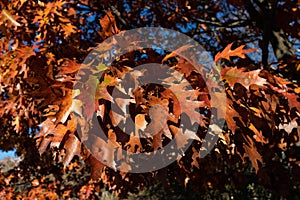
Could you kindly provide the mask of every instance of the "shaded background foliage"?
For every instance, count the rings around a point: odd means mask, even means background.
[[[0,113],[1,119],[0,149],[5,150],[16,149],[16,154],[24,158],[18,167],[1,177],[2,196],[21,196],[47,198],[75,196],[79,198],[100,197],[103,188],[114,192],[122,197],[138,195],[143,196],[143,189],[151,188],[144,193],[152,194],[162,190],[157,185],[161,185],[168,195],[180,198],[228,198],[232,196],[239,198],[251,198],[259,194],[266,198],[273,198],[278,196],[299,198],[299,113],[300,109],[299,96],[299,22],[300,10],[298,1],[268,1],[264,0],[214,1],[199,0],[193,1],[182,0],[170,1],[75,1],[45,1],[12,0],[0,2],[1,9],[0,24],[1,49],[0,84],[1,100]],[[232,50],[243,44],[259,51],[247,54],[244,59],[218,60],[225,85],[227,96],[227,108],[226,125],[214,150],[206,157],[202,159],[196,158],[201,142],[195,142],[180,160],[165,168],[152,173],[138,174],[126,174],[113,171],[98,161],[82,146],[77,138],[74,120],[68,111],[72,97],[73,79],[82,62],[93,48],[107,38],[124,30],[141,27],[154,27],[168,28],[182,32],[199,42],[213,57],[220,51],[225,59],[226,47],[233,42]],[[124,66],[133,67],[144,62],[142,54],[148,54],[148,61],[161,62],[170,52],[159,53],[148,50],[125,55],[129,62],[124,58],[114,63],[110,70],[125,73]],[[97,102],[101,105],[108,105],[110,86],[106,84],[103,97]],[[176,66],[179,71],[184,68],[178,64],[178,58],[170,55],[167,60],[170,67]],[[200,75],[191,69],[185,76],[190,80]],[[203,139],[203,131],[198,129],[197,136]],[[110,78],[115,78],[112,71]],[[250,78],[249,82],[243,81]],[[55,123],[50,122],[55,118]]]

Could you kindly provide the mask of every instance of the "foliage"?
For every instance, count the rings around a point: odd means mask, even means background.
[[[266,196],[288,196],[290,191],[296,191],[299,187],[300,92],[299,81],[300,67],[297,55],[293,49],[299,39],[299,5],[292,1],[270,2],[265,0],[217,1],[122,1],[62,1],[13,0],[0,2],[1,9],[0,24],[0,85],[1,101],[0,112],[1,122],[0,149],[7,150],[17,147],[17,154],[24,158],[19,167],[11,171],[2,178],[0,195],[8,197],[48,198],[53,199],[60,197],[99,198],[104,188],[121,197],[134,196],[146,188],[161,184],[165,191],[170,191],[171,183],[191,188],[191,195],[201,195],[207,192],[207,199],[230,194],[229,190],[234,191],[237,198],[240,190],[251,187],[253,192],[259,191],[261,187]],[[209,76],[213,71],[197,72],[190,63],[173,52],[159,53],[152,49],[130,52],[113,62],[111,66],[99,66],[95,69],[88,65],[80,64],[96,45],[109,37],[128,29],[149,26],[159,26],[180,31],[195,39],[214,55],[226,89],[226,107],[212,107],[207,85],[214,87],[217,92],[220,85],[204,81],[202,76]],[[96,152],[90,152],[82,143],[84,138],[76,131],[79,123],[82,129],[89,125],[77,115],[83,105],[90,108],[83,111],[85,115],[97,117],[102,127],[106,127],[104,133],[114,145],[132,152],[150,152],[162,147],[175,137],[184,135],[178,131],[180,121],[184,121],[190,128],[199,124],[199,128],[186,137],[193,139],[192,145],[176,162],[163,169],[143,174],[121,173],[107,167],[93,156]],[[171,91],[179,92],[186,87],[186,82],[175,83],[175,81],[162,77],[168,82],[174,83],[168,88],[150,84],[144,85],[130,95],[124,95],[117,99],[112,99],[112,91],[129,91],[129,85],[120,85],[117,80],[127,75],[132,81],[131,88],[136,89],[135,75],[127,72],[144,63],[162,63],[184,75],[193,87],[186,90],[185,96],[174,96]],[[132,108],[131,116],[140,127],[148,124],[147,119],[151,118],[155,124],[163,112],[168,118],[168,127],[159,132],[157,125],[147,126],[149,132],[155,132],[154,136],[147,139],[142,139],[127,135],[118,127],[127,122],[123,117],[126,112],[126,106]],[[222,127],[215,126],[213,130],[220,138],[212,152],[204,158],[199,159],[199,150],[205,136],[209,120],[218,120],[220,112],[226,110],[226,125]],[[90,96],[77,93],[73,88],[85,79],[82,75],[79,80],[74,78],[79,68],[83,69],[97,81],[96,100],[90,102]],[[105,141],[97,134],[94,138],[100,146]],[[110,106],[113,102],[121,112],[115,114]],[[104,76],[96,78],[95,70],[104,71]],[[182,149],[187,143],[177,140],[177,147]],[[178,101],[192,100],[188,105],[179,105]],[[158,72],[149,70],[142,72],[160,76]],[[112,162],[112,155],[102,154],[108,158],[108,162]],[[269,65],[270,55],[277,61]],[[269,43],[275,54],[269,54]],[[154,111],[150,108],[158,104],[158,110]],[[261,58],[255,53],[255,49],[262,54]],[[200,120],[195,109],[202,114]],[[77,104],[72,101],[75,95]],[[192,103],[196,99],[201,103]],[[87,166],[91,167],[88,175]],[[191,117],[186,114],[195,113]]]

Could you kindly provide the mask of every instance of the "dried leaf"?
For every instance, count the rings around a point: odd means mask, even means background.
[[[266,79],[263,78],[259,76],[261,70],[255,70],[247,72],[245,68],[234,68],[226,67],[222,69],[221,72],[222,79],[226,80],[229,84],[232,89],[235,83],[239,83],[243,85],[245,88],[249,89],[249,86],[253,84],[255,84],[261,86],[262,86],[267,83]]]
[[[197,71],[193,65],[189,62],[182,58],[179,58],[178,63],[174,68],[174,69],[179,71],[180,73],[185,75],[185,77],[186,77],[190,76],[193,71],[196,72],[197,72]]]
[[[232,43],[228,45],[227,46],[221,53],[219,51],[215,57],[214,61],[217,62],[222,59],[225,59],[230,60],[230,57],[234,56],[242,58],[245,58],[245,54],[250,52],[254,52],[258,49],[249,48],[251,49],[244,49],[245,45],[241,45],[241,46],[233,50],[231,50],[233,43]]]
[[[140,137],[135,136],[131,136],[129,140],[126,144],[125,147],[127,150],[128,151],[132,153],[137,153],[141,151],[142,149],[142,145],[140,141]]]
[[[300,113],[300,95],[298,94],[291,93],[285,92],[287,93],[283,93],[288,100],[288,101],[290,108],[291,108],[295,107]]]
[[[181,114],[182,113],[186,113],[189,117],[191,124],[197,123],[201,125],[201,126],[205,126],[205,124],[203,120],[203,116],[201,116],[199,112],[199,108],[202,107],[209,106],[204,101],[200,101],[198,100],[198,96],[199,92],[196,90],[190,89],[190,84],[186,81],[182,81],[181,83],[177,84],[172,84],[170,88],[166,89],[165,91],[161,93],[162,97],[167,99],[169,98],[173,100],[174,104],[174,109],[173,107],[175,117],[178,118]]]
[[[267,144],[268,142],[268,140],[262,135],[262,131],[260,131],[262,130],[258,131],[255,126],[251,123],[249,127],[249,129],[253,131],[255,135],[253,136],[257,143],[258,142],[259,142],[263,144]]]
[[[77,137],[73,134],[70,134],[67,140],[64,145],[64,146],[65,152],[66,150],[63,160],[63,164],[65,168],[71,161],[75,155],[80,156],[81,148],[81,143]]]
[[[257,151],[256,147],[251,138],[247,135],[245,136],[244,136],[246,144],[245,142],[243,145],[243,147],[245,151],[243,158],[248,157],[250,157],[249,158],[251,162],[253,167],[255,168],[256,172],[257,173],[259,169],[258,162],[263,163],[262,157],[261,156]]]
[[[102,18],[100,20],[100,24],[102,28],[102,33],[101,31],[100,36],[104,39],[105,39],[114,35],[120,32],[121,31],[117,28],[116,21],[116,20],[114,16],[111,12],[112,11],[107,11],[106,15]]]
[[[90,155],[85,161],[87,164],[91,166],[91,178],[94,180],[99,180],[101,178],[102,172],[105,167],[106,166],[102,163],[92,155]]]
[[[64,59],[63,63],[57,68],[60,70],[58,74],[59,75],[64,75],[76,73],[80,68],[81,66],[81,64],[77,63],[76,62],[69,59]]]
[[[167,107],[162,106],[158,104],[151,106],[151,108],[149,110],[149,115],[151,119],[151,121],[148,125],[145,130],[145,134],[148,136],[151,136],[156,134],[163,130],[164,130],[167,125],[167,121],[168,111]]]
[[[163,58],[162,63],[169,59],[169,58],[174,57],[181,54],[181,52],[187,51],[187,49],[188,49],[192,46],[188,45],[184,45],[186,46],[183,46],[177,49],[171,53],[167,55]]]
[[[16,116],[14,122],[13,120],[12,124],[14,127],[14,129],[17,133],[21,131],[22,130],[22,126],[20,124],[20,116]]]

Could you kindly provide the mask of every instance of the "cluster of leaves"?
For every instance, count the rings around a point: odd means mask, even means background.
[[[56,199],[60,198],[65,199],[87,199],[92,196],[95,196],[100,198],[104,196],[103,190],[99,185],[95,185],[91,180],[89,175],[90,171],[88,167],[81,161],[76,158],[63,170],[62,164],[56,163],[52,163],[42,167],[38,165],[37,170],[31,172],[28,177],[24,177],[23,171],[16,167],[8,172],[1,173],[0,184],[1,188],[0,199],[10,199],[14,198],[21,199]]]
[[[126,196],[128,191],[133,193],[155,184],[161,184],[168,189],[173,182],[191,186],[195,192],[213,189],[226,190],[225,186],[230,185],[236,189],[242,184],[250,183],[244,171],[250,169],[250,174],[255,172],[258,180],[264,186],[285,195],[293,184],[298,187],[300,165],[299,156],[300,120],[299,81],[288,80],[252,61],[246,54],[254,51],[241,46],[234,49],[232,44],[226,45],[234,40],[247,42],[261,35],[246,35],[236,31],[231,32],[222,27],[236,28],[243,25],[245,34],[250,27],[258,32],[261,27],[254,27],[246,19],[235,21],[231,15],[245,9],[250,13],[259,10],[248,1],[228,1],[226,5],[233,5],[235,10],[224,15],[222,19],[216,17],[224,5],[205,2],[174,1],[164,2],[162,7],[155,1],[118,4],[118,3],[103,1],[100,6],[95,1],[36,1],[14,0],[1,2],[0,28],[1,32],[0,76],[1,102],[0,110],[1,124],[1,149],[7,150],[15,147],[19,148],[18,153],[25,157],[25,163],[29,164],[32,152],[28,153],[28,146],[32,146],[30,150],[36,149],[31,143],[34,137],[40,154],[47,152],[48,147],[52,150],[54,160],[61,162],[64,168],[74,170],[77,176],[65,180],[59,166],[54,180],[47,174],[41,174],[39,178],[31,180],[29,174],[11,175],[12,180],[6,177],[1,195],[14,195],[18,193],[8,186],[10,182],[18,183],[17,176],[29,181],[30,186],[22,196],[42,198],[45,192],[48,197],[68,196],[74,187],[77,193],[84,192],[87,198],[100,192],[99,186],[107,185],[108,189],[122,196]],[[162,54],[152,49],[130,52],[124,55],[109,66],[80,64],[96,44],[115,34],[120,33],[120,29],[154,25],[182,30],[177,27],[170,27],[173,23],[186,28],[186,34],[201,37],[196,39],[214,54],[223,47],[225,49],[214,56],[224,83],[227,97],[225,107],[216,105],[212,107],[207,85],[218,91],[219,85],[213,82],[205,82],[202,76],[208,77],[212,71],[196,70],[191,63],[176,54],[186,47],[176,51]],[[177,149],[183,148],[188,140],[193,140],[192,144],[184,154],[174,163],[163,169],[143,174],[134,174],[119,172],[105,165],[112,166],[117,159],[114,153],[116,149],[142,153],[155,151],[165,146],[176,137]],[[262,46],[271,42],[278,59],[288,58],[277,63],[277,69],[284,74],[289,74],[293,77],[300,72],[297,57],[291,57],[282,45],[274,46],[276,32],[270,32],[270,41],[264,38]],[[210,121],[218,121],[220,117],[218,114],[226,109],[226,127],[215,126],[212,132],[221,138],[211,153],[204,158],[199,159],[199,151],[207,132],[207,126]],[[86,92],[78,94],[73,88],[85,78],[74,79],[79,68],[89,74],[92,81],[97,80],[97,72],[104,72],[97,82],[95,101],[90,101],[89,88],[82,88]],[[298,38],[297,23],[299,9],[286,1],[278,12],[293,13],[292,17],[285,21],[281,28],[295,38]],[[100,135],[79,135],[78,124],[83,131],[91,125],[79,116],[83,114],[90,118],[96,116],[109,141],[104,140]],[[148,74],[151,74],[170,84],[168,88],[150,84],[140,86],[138,81]],[[150,70],[141,72],[134,71],[135,67],[147,63],[156,63],[167,64],[169,68],[165,69],[162,64],[159,71]],[[92,185],[83,174],[85,171],[74,157],[85,161],[91,168],[91,178],[99,182]],[[116,148],[105,151],[86,147],[82,142],[93,139],[95,146],[100,147],[107,143],[112,143]],[[188,82],[174,80],[167,77],[168,69],[177,70]],[[126,130],[129,118],[134,119],[136,130]],[[140,129],[152,134],[144,138],[137,137]],[[220,35],[210,45],[204,38],[216,35]],[[180,132],[180,122],[190,131],[184,133]],[[133,168],[121,161],[117,165],[127,169]],[[141,6],[149,11],[140,18]],[[93,155],[101,156],[107,163],[100,162]],[[239,57],[243,59],[230,62],[230,57]],[[128,83],[119,83],[117,79],[127,79]],[[70,180],[79,180],[83,182],[77,185]],[[165,120],[166,127],[160,127],[160,122]],[[263,8],[264,4],[256,3],[258,7]],[[117,94],[117,98],[112,97],[112,91]],[[292,22],[292,27],[283,25]],[[111,108],[112,104],[116,106],[117,111]],[[15,143],[7,141],[14,138]],[[186,88],[189,83],[193,88]],[[216,91],[216,98],[221,97]],[[131,114],[125,115],[129,109]],[[278,30],[271,26],[271,30]],[[38,124],[40,131],[36,131]],[[26,173],[33,173],[32,169]],[[126,10],[125,5],[131,8]]]

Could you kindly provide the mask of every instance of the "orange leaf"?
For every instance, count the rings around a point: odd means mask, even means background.
[[[246,134],[246,138],[244,135],[244,137],[246,141],[246,145],[244,142],[243,147],[245,151],[245,153],[243,157],[244,158],[248,156],[251,162],[253,167],[255,168],[257,174],[259,168],[258,164],[258,160],[260,163],[264,163],[263,162],[261,155],[258,153],[255,145],[251,138],[247,135]]]
[[[267,84],[266,79],[263,78],[259,76],[261,71],[262,70],[255,70],[247,72],[245,70],[247,69],[243,68],[236,68],[225,67],[227,68],[222,68],[221,73],[222,79],[226,80],[231,88],[232,87],[233,87],[235,83],[239,83],[243,85],[245,88],[249,89],[249,86],[253,84],[259,85],[262,86],[265,84]]]
[[[85,161],[87,164],[91,166],[91,177],[93,180],[97,180],[101,178],[102,171],[105,166],[103,163],[102,163],[92,155],[90,155]]]
[[[16,132],[20,132],[22,129],[21,125],[20,124],[20,116],[16,116],[15,120],[12,122],[12,125],[15,126],[14,129]]]
[[[249,129],[253,131],[255,135],[253,137],[256,141],[262,143],[262,144],[266,144],[268,143],[268,139],[267,139],[262,135],[262,131],[260,130],[259,132],[256,127],[251,123],[249,127]]]
[[[77,28],[78,27],[74,26],[70,23],[63,24],[62,22],[61,26],[66,36],[70,36],[71,34],[76,32]]]
[[[100,20],[100,24],[101,26],[103,31],[100,34],[100,36],[104,39],[105,39],[114,35],[115,34],[119,33],[120,31],[117,27],[115,18],[111,11],[108,11],[105,16],[101,19]]]
[[[71,161],[75,155],[76,155],[80,156],[81,148],[81,143],[77,137],[73,134],[71,134],[67,140],[64,146],[64,148],[66,151],[65,155],[63,159],[63,164],[65,168]]]
[[[191,124],[197,123],[202,126],[205,126],[203,119],[203,115],[202,117],[199,112],[199,107],[210,106],[205,104],[207,103],[203,101],[198,101],[198,99],[197,98],[200,92],[198,90],[194,90],[191,88],[189,88],[190,84],[186,81],[181,81],[180,83],[176,84],[172,84],[170,88],[166,89],[165,91],[161,93],[163,98],[169,99],[173,99],[174,103],[173,107],[175,117],[179,117],[182,113],[188,114]]]
[[[236,120],[234,119],[239,118],[240,118],[240,116],[238,112],[234,109],[232,105],[233,105],[233,104],[232,100],[228,99],[227,98],[228,104],[227,102],[226,113],[226,122],[229,130],[231,130],[234,134],[236,130]]]
[[[125,146],[126,150],[133,153],[137,153],[141,151],[142,149],[142,145],[140,139],[140,137],[135,136],[131,136],[129,140]]]
[[[81,64],[79,64],[69,59],[66,59],[63,63],[59,68],[60,71],[58,75],[63,75],[76,73],[79,69],[81,66]]]
[[[231,50],[232,44],[234,43],[232,43],[228,45],[227,46],[221,53],[219,51],[215,57],[214,61],[216,62],[222,59],[225,59],[230,60],[230,57],[235,56],[242,58],[245,58],[245,54],[250,52],[254,52],[258,50],[253,48],[247,49],[242,49],[246,46],[245,45],[241,45],[241,46],[233,50]]]
[[[284,92],[286,99],[287,97],[288,101],[290,108],[291,108],[295,107],[299,112],[300,110],[300,95],[295,94],[286,92],[285,94]]]
[[[178,63],[174,68],[174,69],[179,71],[180,73],[185,75],[186,77],[190,76],[193,71],[196,72],[197,72],[197,69],[189,62],[182,58],[179,58]]]
[[[181,54],[181,52],[188,51],[186,50],[192,46],[190,45],[186,45],[184,46],[183,46],[177,49],[171,53],[167,55],[163,58],[162,63],[172,57],[174,57]]]

